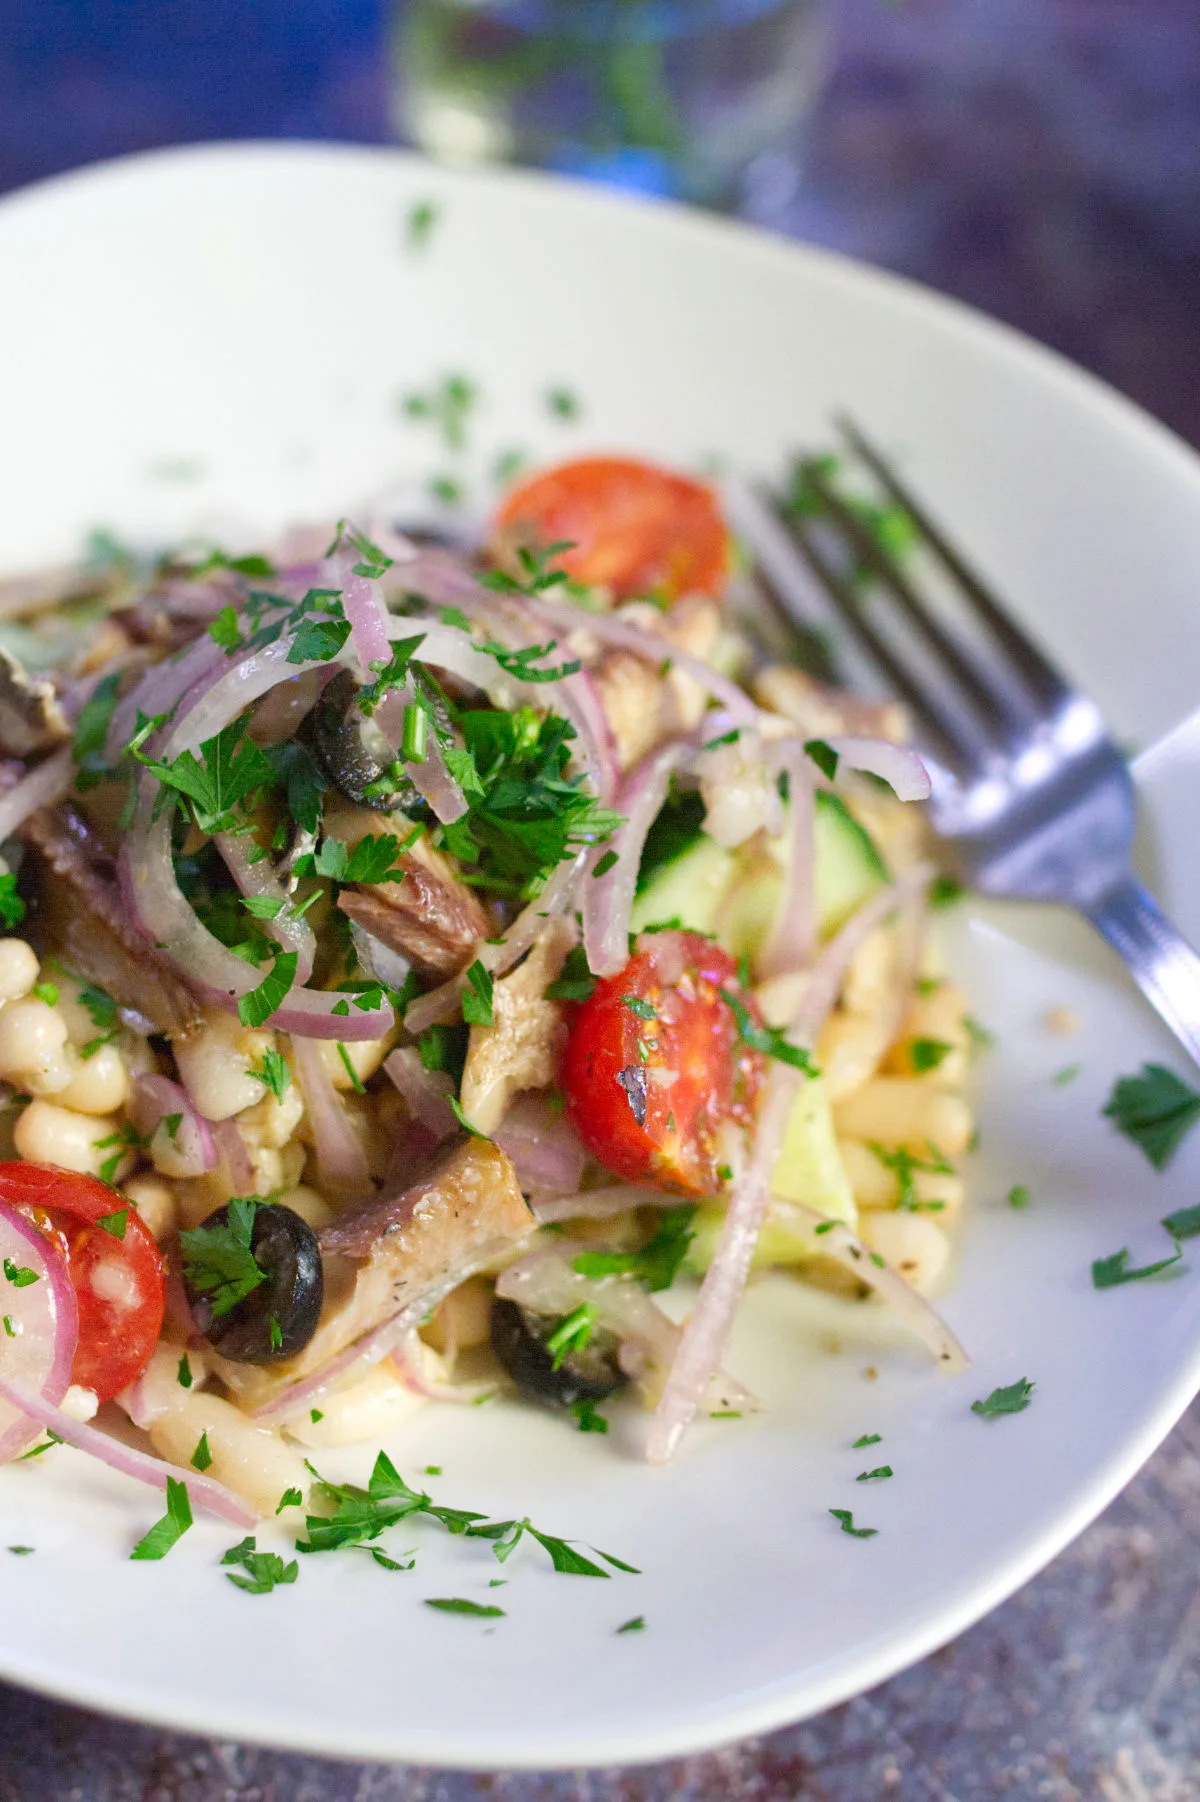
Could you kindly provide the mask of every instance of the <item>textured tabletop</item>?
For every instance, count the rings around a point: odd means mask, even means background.
[[[1179,0],[848,0],[841,13],[840,53],[797,193],[777,198],[774,224],[926,280],[1020,326],[1092,368],[1200,444],[1200,3]],[[757,1799],[802,1802],[1035,1802],[1200,1802],[1200,1405],[1124,1494],[1050,1569],[956,1643],[872,1693],[806,1724],[714,1754],[658,1767],[535,1777],[475,1777],[396,1767],[351,1766],[195,1740],[100,1718],[0,1687],[0,1802],[463,1802],[474,1796],[590,1802]],[[234,135],[384,136],[387,107],[379,18],[370,0],[90,0],[2,0],[0,7],[0,187],[145,144]]]

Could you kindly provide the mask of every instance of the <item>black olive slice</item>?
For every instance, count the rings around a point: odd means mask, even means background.
[[[585,1347],[568,1350],[556,1370],[554,1355],[545,1343],[561,1324],[560,1317],[533,1312],[506,1298],[494,1298],[490,1318],[491,1345],[500,1363],[524,1395],[551,1407],[570,1408],[582,1400],[598,1402],[611,1394],[627,1380],[617,1361],[618,1343],[614,1335],[602,1329],[594,1332]]]
[[[356,704],[359,690],[352,673],[345,669],[328,684],[309,717],[312,748],[325,774],[338,790],[351,801],[378,811],[413,808],[421,799],[414,785],[406,778],[390,789],[377,786],[388,782],[389,767],[369,744],[373,729]]]
[[[184,1258],[183,1283],[194,1322],[216,1350],[231,1361],[262,1365],[284,1361],[303,1349],[316,1331],[324,1296],[323,1266],[316,1234],[296,1212],[280,1204],[256,1204],[248,1249],[263,1279],[226,1312],[215,1311],[212,1293],[194,1283],[205,1263]],[[229,1208],[224,1206],[206,1218],[202,1226],[228,1234],[230,1226]]]

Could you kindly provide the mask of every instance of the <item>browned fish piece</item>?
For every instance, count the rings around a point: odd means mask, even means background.
[[[476,946],[493,930],[476,896],[446,869],[437,868],[432,859],[406,852],[397,860],[405,873],[402,881],[345,889],[339,896],[338,905],[347,916],[374,937],[411,961],[424,976],[445,977],[457,973],[475,954]]]
[[[44,677],[31,675],[12,654],[0,647],[0,754],[9,757],[25,758],[63,743],[70,735],[70,729],[52,683]]]
[[[130,919],[120,891],[114,857],[81,813],[69,803],[31,813],[19,828],[19,836],[35,849],[46,873],[57,880],[43,882],[43,908],[68,966],[103,989],[121,1005],[138,1011],[156,1030],[174,1037],[195,1029],[202,1022],[201,1003],[164,957],[141,934]]]

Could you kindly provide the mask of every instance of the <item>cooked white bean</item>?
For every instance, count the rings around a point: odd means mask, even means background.
[[[174,1193],[169,1184],[158,1177],[138,1174],[122,1185],[122,1193],[131,1203],[156,1240],[160,1241],[171,1233],[177,1223],[177,1206]]]
[[[887,1209],[899,1204],[899,1174],[887,1165],[865,1144],[853,1139],[839,1139],[838,1149],[857,1204],[861,1209]],[[944,1227],[951,1225],[960,1212],[966,1187],[959,1176],[916,1168],[911,1174],[913,1194],[922,1209],[936,1215],[937,1223]]]
[[[905,1020],[903,1033],[889,1054],[885,1068],[896,1074],[922,1074],[924,1080],[940,1087],[957,1088],[965,1083],[968,1073],[970,1035],[964,1023],[965,998],[960,988],[949,982],[943,982],[930,994],[915,998]],[[918,1040],[926,1040],[951,1049],[925,1073],[917,1072],[912,1045]]]
[[[308,1481],[301,1456],[274,1431],[255,1425],[230,1403],[208,1392],[180,1391],[180,1403],[149,1423],[148,1434],[156,1452],[186,1472],[203,1433],[213,1462],[206,1473],[229,1488],[259,1509],[264,1516],[272,1516],[285,1490],[294,1487],[305,1489]]]
[[[253,1030],[243,1026],[236,1016],[214,1010],[206,1014],[203,1025],[192,1033],[173,1042],[173,1048],[180,1079],[198,1109],[210,1121],[224,1120],[261,1101],[264,1091],[262,1082],[252,1074],[253,1065],[261,1065],[265,1051],[275,1049],[275,1034],[269,1030]]]
[[[37,957],[30,945],[18,938],[0,939],[0,1002],[9,1002],[27,995],[38,980],[39,966]]]
[[[887,1028],[882,1018],[839,1010],[829,1016],[819,1035],[816,1049],[817,1061],[824,1077],[831,1102],[840,1101],[873,1076],[887,1050]]]
[[[490,1315],[494,1285],[484,1277],[474,1277],[461,1284],[444,1299],[425,1333],[430,1344],[441,1354],[450,1346],[458,1353],[487,1342],[490,1332]]]
[[[88,1114],[99,1115],[114,1112],[124,1105],[130,1093],[130,1081],[122,1053],[115,1043],[98,1046],[90,1057],[80,1060],[73,1076],[57,1097],[61,1104]]]
[[[342,1045],[332,1040],[317,1041],[319,1051],[335,1089],[343,1091],[355,1089],[355,1082],[346,1066],[347,1058],[359,1083],[364,1083],[379,1068],[392,1045],[391,1036],[381,1039],[356,1041]]]
[[[858,1229],[863,1240],[897,1270],[913,1288],[926,1295],[934,1292],[949,1268],[951,1249],[949,1238],[942,1228],[923,1214],[892,1211],[873,1211],[863,1215]]]
[[[916,1079],[896,1076],[876,1076],[834,1106],[834,1120],[838,1136],[881,1143],[890,1150],[903,1146],[917,1156],[927,1155],[931,1146],[953,1160],[965,1150],[972,1132],[972,1113],[964,1099]]]
[[[852,961],[843,988],[843,1005],[852,1012],[867,1015],[884,1013],[892,1001],[896,982],[897,948],[895,930],[888,924],[877,929],[863,944]]]
[[[19,1156],[27,1161],[55,1164],[72,1171],[99,1176],[102,1167],[118,1148],[120,1127],[116,1118],[89,1116],[41,1099],[34,1099],[22,1112],[14,1128],[14,1146]],[[132,1153],[124,1153],[116,1174],[132,1166]]]
[[[281,1150],[292,1137],[303,1113],[303,1099],[295,1083],[290,1083],[281,1098],[269,1091],[253,1106],[238,1115],[238,1127],[245,1142],[251,1148],[262,1145]]]
[[[55,1094],[67,1086],[75,1069],[75,1063],[67,1049],[68,1035],[65,1021],[59,1010],[33,995],[7,1003],[0,1011],[0,1078],[18,1082],[33,1094]]]
[[[327,1447],[377,1439],[392,1433],[426,1403],[426,1398],[403,1385],[385,1362],[360,1381],[329,1397],[322,1403],[322,1418],[314,1423],[306,1414],[287,1424],[286,1432],[305,1447]],[[440,1362],[431,1348],[426,1348],[429,1360],[433,1360],[439,1374],[445,1374]]]
[[[315,1231],[319,1232],[336,1218],[335,1212],[316,1190],[305,1185],[298,1184],[284,1190],[278,1197],[280,1204],[285,1205],[300,1216]]]

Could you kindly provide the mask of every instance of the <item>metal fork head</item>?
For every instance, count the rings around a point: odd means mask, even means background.
[[[933,787],[930,818],[963,877],[988,894],[1088,905],[1108,889],[1126,869],[1135,821],[1129,772],[1094,703],[1071,687],[1015,622],[971,565],[857,425],[842,419],[839,426],[848,445],[910,524],[917,550],[949,590],[959,624],[940,616],[913,576],[830,478],[828,459],[804,458],[799,465],[805,505],[763,495],[823,590],[834,612],[913,715],[917,744],[927,758]],[[795,617],[797,585],[770,583],[777,603]]]

